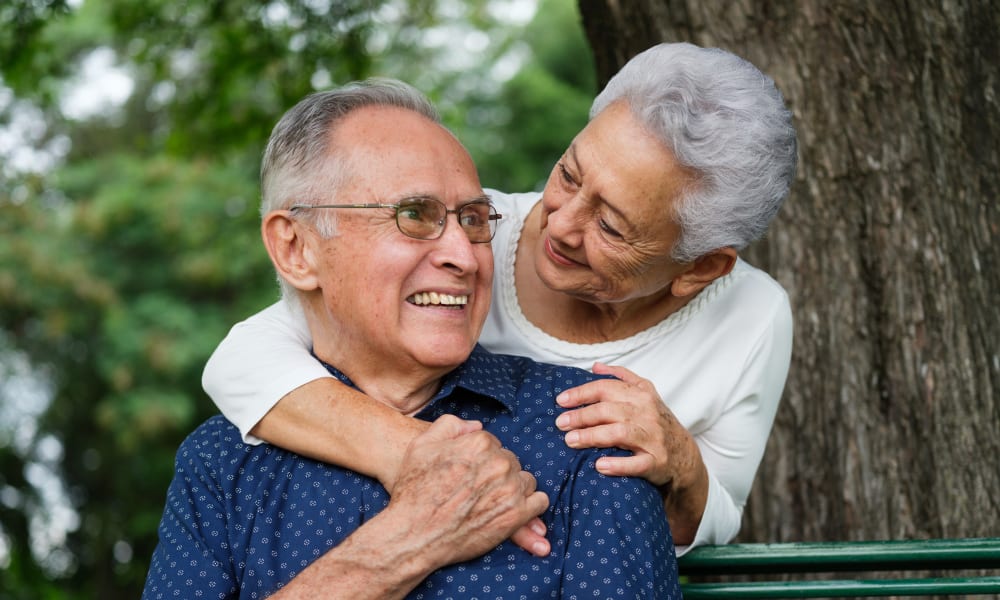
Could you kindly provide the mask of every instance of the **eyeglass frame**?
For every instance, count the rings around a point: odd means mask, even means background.
[[[472,240],[468,232],[461,224],[460,214],[467,206],[483,204],[487,205],[491,211],[486,220],[492,223],[502,220],[503,215],[497,212],[489,196],[485,195],[465,202],[453,209],[448,208],[444,202],[434,196],[415,196],[402,199],[395,203],[328,204],[321,204],[313,205],[297,203],[290,206],[286,209],[292,212],[319,208],[330,209],[353,208],[365,209],[384,208],[394,208],[394,218],[398,230],[404,235],[412,239],[431,241],[438,239],[443,236],[447,223],[447,215],[455,214],[459,225],[465,233],[471,243],[491,243],[496,234],[496,225],[489,226],[490,236],[487,240],[477,241]],[[417,200],[432,200],[444,207],[445,213],[440,229],[435,237],[424,238],[412,235],[403,230],[399,221],[400,208],[407,202]]]

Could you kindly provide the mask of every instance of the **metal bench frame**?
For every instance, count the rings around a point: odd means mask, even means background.
[[[1000,538],[971,539],[899,540],[888,541],[755,544],[738,544],[695,548],[679,560],[684,596],[687,600],[715,599],[794,598],[951,595],[962,594],[1000,594]],[[728,575],[777,575],[794,575],[794,578],[725,582],[688,581],[690,577]],[[900,577],[898,573],[910,571],[951,572],[961,570],[997,570],[996,575]],[[883,574],[877,579],[819,579],[806,577],[810,574],[852,571]]]

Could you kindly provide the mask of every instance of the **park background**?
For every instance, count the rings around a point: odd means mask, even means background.
[[[789,292],[797,325],[789,382],[744,518],[741,541],[900,539],[1000,535],[1000,218],[1000,6],[986,0],[949,1],[693,0],[273,0],[3,0],[0,4],[0,599],[137,598],[145,576],[177,444],[215,409],[199,386],[203,362],[231,325],[275,300],[278,289],[258,236],[258,162],[267,134],[282,112],[313,90],[377,74],[405,79],[429,95],[476,159],[484,185],[507,191],[538,190],[560,153],[584,123],[593,94],[630,56],[662,40],[723,47],[752,61],[775,78],[794,113],[800,141],[800,166],[790,198],[767,236],[744,256],[776,277]]]

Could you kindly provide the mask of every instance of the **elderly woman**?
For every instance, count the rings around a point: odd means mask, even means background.
[[[729,542],[739,530],[742,511],[766,443],[786,377],[791,351],[792,323],[787,294],[772,278],[739,259],[737,253],[763,234],[787,195],[796,166],[796,140],[791,116],[772,80],[751,64],[727,52],[684,44],[661,44],[635,57],[614,77],[593,103],[590,121],[555,166],[542,194],[489,194],[504,218],[493,242],[495,262],[493,305],[479,343],[494,352],[527,355],[541,361],[584,367],[618,378],[587,383],[556,398],[561,405],[575,408],[555,421],[571,447],[616,446],[634,451],[631,457],[601,459],[596,468],[605,474],[641,476],[660,486],[679,554],[694,545]],[[389,410],[371,412],[372,400],[337,383],[309,353],[310,341],[301,315],[282,301],[234,327],[206,365],[204,388],[251,443],[263,440],[377,477],[391,491],[404,448],[424,424]],[[463,310],[448,293],[400,299],[436,310]]]

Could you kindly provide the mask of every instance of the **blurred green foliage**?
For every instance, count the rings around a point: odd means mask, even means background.
[[[469,99],[465,122],[456,130],[476,159],[484,185],[507,191],[528,191],[542,188],[550,171],[574,135],[584,127],[595,92],[595,73],[589,48],[579,27],[572,27],[578,18],[575,6],[569,1],[542,2],[535,18],[525,29],[523,38],[531,46],[531,58],[501,89],[499,95]],[[475,121],[476,115],[501,113],[499,118],[484,123]]]
[[[533,22],[524,27],[503,22],[490,2],[335,0],[230,1],[133,0],[8,0],[0,6],[0,90],[0,132],[16,123],[18,109],[28,106],[45,128],[26,142],[42,148],[69,146],[54,169],[37,172],[0,167],[0,420],[28,410],[29,400],[13,385],[16,361],[24,359],[51,392],[51,402],[36,420],[0,422],[0,599],[138,598],[152,551],[176,447],[186,434],[216,409],[200,390],[200,374],[208,355],[232,324],[276,299],[274,276],[258,237],[257,163],[271,126],[287,108],[314,89],[372,75],[394,76],[414,83],[439,104],[447,124],[464,140],[480,166],[483,185],[516,192],[538,187],[570,139],[583,125],[594,90],[590,56],[571,0],[544,0]],[[125,105],[81,120],[65,117],[62,105],[84,62],[97,49],[110,49],[134,85]],[[38,474],[41,466],[59,478],[72,518],[54,517],[50,486]],[[501,66],[515,64],[509,78],[497,76]]]
[[[74,566],[64,579],[67,597],[109,597],[127,589],[134,598],[144,577],[142,561],[152,553],[165,485],[170,476],[174,449],[186,431],[213,409],[199,392],[200,372],[209,351],[232,322],[274,298],[273,276],[255,233],[257,226],[253,172],[247,161],[224,164],[181,160],[165,155],[142,158],[119,153],[65,165],[51,182],[64,197],[47,208],[42,202],[0,203],[0,233],[6,241],[0,252],[0,319],[17,348],[53,377],[55,397],[40,422],[40,431],[53,433],[65,448],[59,468],[82,522],[67,540]],[[13,550],[22,556],[4,571],[21,568],[24,581],[42,581],[52,568],[29,560],[25,538]],[[112,550],[118,543],[126,543],[134,560],[124,563],[115,560]],[[33,494],[28,486],[21,488],[22,498]],[[18,470],[5,467],[3,477]],[[27,591],[19,597],[37,597]]]

